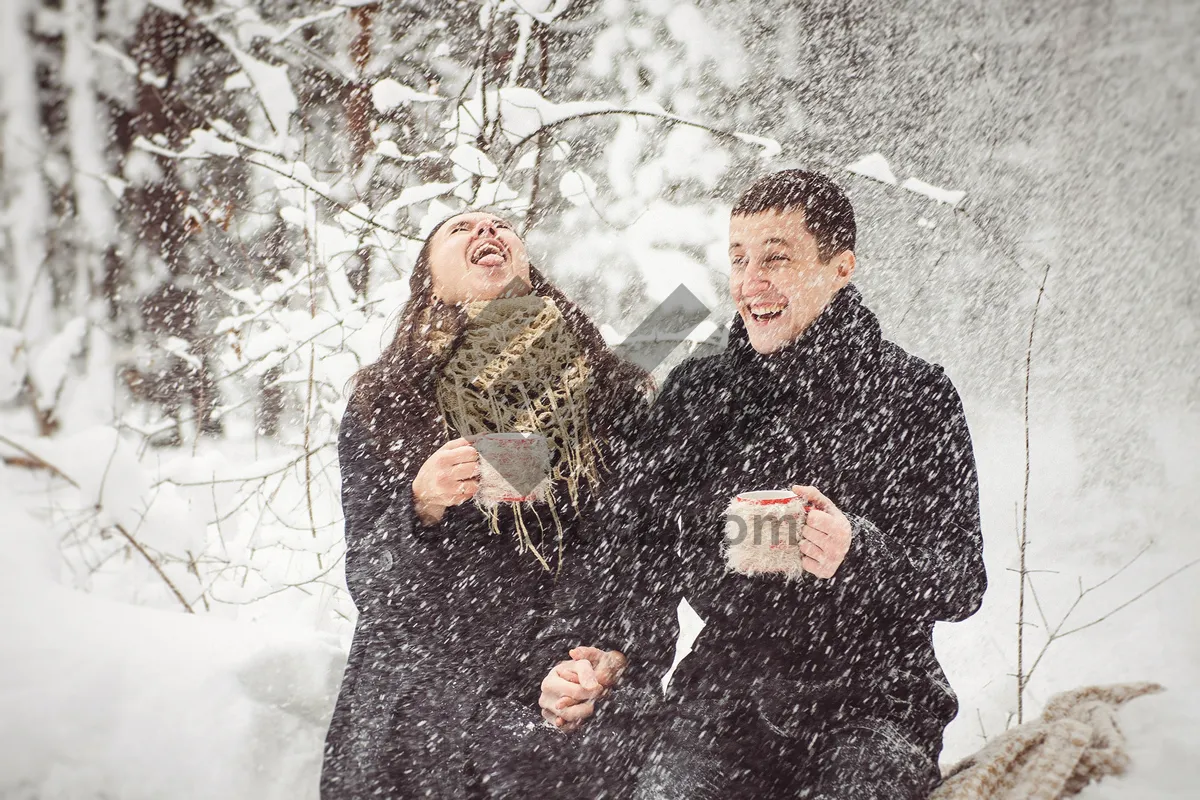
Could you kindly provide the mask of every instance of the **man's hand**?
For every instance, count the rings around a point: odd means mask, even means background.
[[[793,492],[804,499],[809,508],[803,529],[800,546],[803,569],[821,578],[831,578],[840,566],[849,550],[851,539],[851,523],[833,503],[813,486],[792,486]]]
[[[593,647],[580,646],[572,649],[569,654],[573,660],[561,662],[552,669],[542,681],[539,704],[543,718],[564,732],[570,732],[581,726],[594,712],[596,701],[604,697],[618,681],[627,663],[623,654],[618,651],[603,651]]]

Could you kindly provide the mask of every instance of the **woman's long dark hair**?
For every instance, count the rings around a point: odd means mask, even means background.
[[[436,379],[461,341],[466,325],[466,307],[442,303],[434,297],[430,257],[433,238],[444,224],[460,213],[439,222],[426,237],[410,275],[410,297],[403,309],[393,339],[376,361],[360,369],[353,377],[350,406],[368,426],[377,445],[385,451],[398,439],[407,439],[409,452],[424,457],[442,442],[436,424]],[[613,433],[615,427],[641,402],[652,383],[648,372],[617,357],[605,343],[598,329],[581,309],[531,265],[530,281],[533,294],[553,299],[592,370],[588,392],[589,420],[593,433],[603,440]],[[435,331],[450,335],[452,344],[437,356],[430,347],[430,334]]]

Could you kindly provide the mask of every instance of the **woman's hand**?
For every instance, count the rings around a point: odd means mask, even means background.
[[[592,647],[581,646],[570,650],[571,661],[560,662],[542,680],[539,704],[544,719],[566,733],[575,730],[594,713],[595,702],[606,696],[617,683],[627,663],[625,656],[618,651],[605,651]]]
[[[459,438],[446,443],[429,457],[420,468],[412,484],[414,508],[422,524],[428,526],[440,521],[446,508],[463,503],[475,495],[479,487],[479,454],[466,438]]]

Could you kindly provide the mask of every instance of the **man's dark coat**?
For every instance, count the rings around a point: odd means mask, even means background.
[[[671,681],[668,707],[703,716],[750,708],[782,735],[828,720],[871,717],[897,722],[937,755],[944,726],[954,717],[958,704],[933,653],[933,623],[965,619],[978,609],[985,586],[976,471],[968,429],[958,395],[941,368],[918,359],[882,338],[878,322],[853,286],[843,289],[797,342],[766,357],[753,350],[739,317],[723,354],[687,361],[670,375],[645,424],[641,444],[622,467],[622,480],[588,534],[595,552],[570,564],[576,570],[560,588],[561,613],[576,636],[625,651],[632,661],[625,689],[613,693],[599,719],[641,695],[659,696],[658,679],[673,657],[675,605],[684,596],[707,624]],[[814,485],[852,520],[853,535],[849,553],[833,578],[790,581],[778,575],[743,576],[727,570],[722,554],[723,512],[731,498],[740,491],[789,488],[795,484]]]

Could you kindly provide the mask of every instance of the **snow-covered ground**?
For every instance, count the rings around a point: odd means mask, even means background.
[[[0,797],[47,800],[106,798],[297,798],[314,796],[321,742],[345,656],[336,639],[315,632],[182,614],[117,602],[57,585],[61,561],[46,528],[21,510],[27,500],[12,489],[25,483],[5,469],[0,504],[5,510],[0,536],[0,619]]]
[[[0,533],[0,608],[4,617],[0,658],[0,798],[315,798],[321,740],[340,677],[345,639],[269,615],[257,623],[131,605],[64,587],[57,540],[36,513],[46,497],[36,490],[45,477],[5,466],[0,501],[5,513]],[[1106,578],[1149,544],[1146,554],[1079,605],[1070,622],[1081,625],[1101,616],[1200,554],[1186,491],[1197,484],[1196,446],[1200,441],[1200,418],[1181,415],[1153,422],[1159,471],[1145,480],[1132,476],[1120,495],[1092,484],[1067,424],[1059,419],[1034,427],[1029,560],[1034,577],[1046,617],[1056,623],[1079,591]],[[1051,645],[1030,684],[1025,714],[1035,716],[1051,693],[1086,684],[1156,679],[1168,692],[1134,701],[1120,713],[1134,760],[1128,775],[1088,787],[1082,798],[1193,798],[1200,787],[1200,762],[1189,757],[1200,728],[1200,581],[1185,572],[1100,623]],[[948,733],[944,760],[961,758],[1004,727],[1014,704],[1016,601],[1014,503],[1020,496],[1023,459],[1019,419],[972,414],[981,471],[991,586],[982,611],[966,623],[938,627],[937,647],[963,705]],[[1043,642],[1039,612],[1028,606],[1027,665]]]

